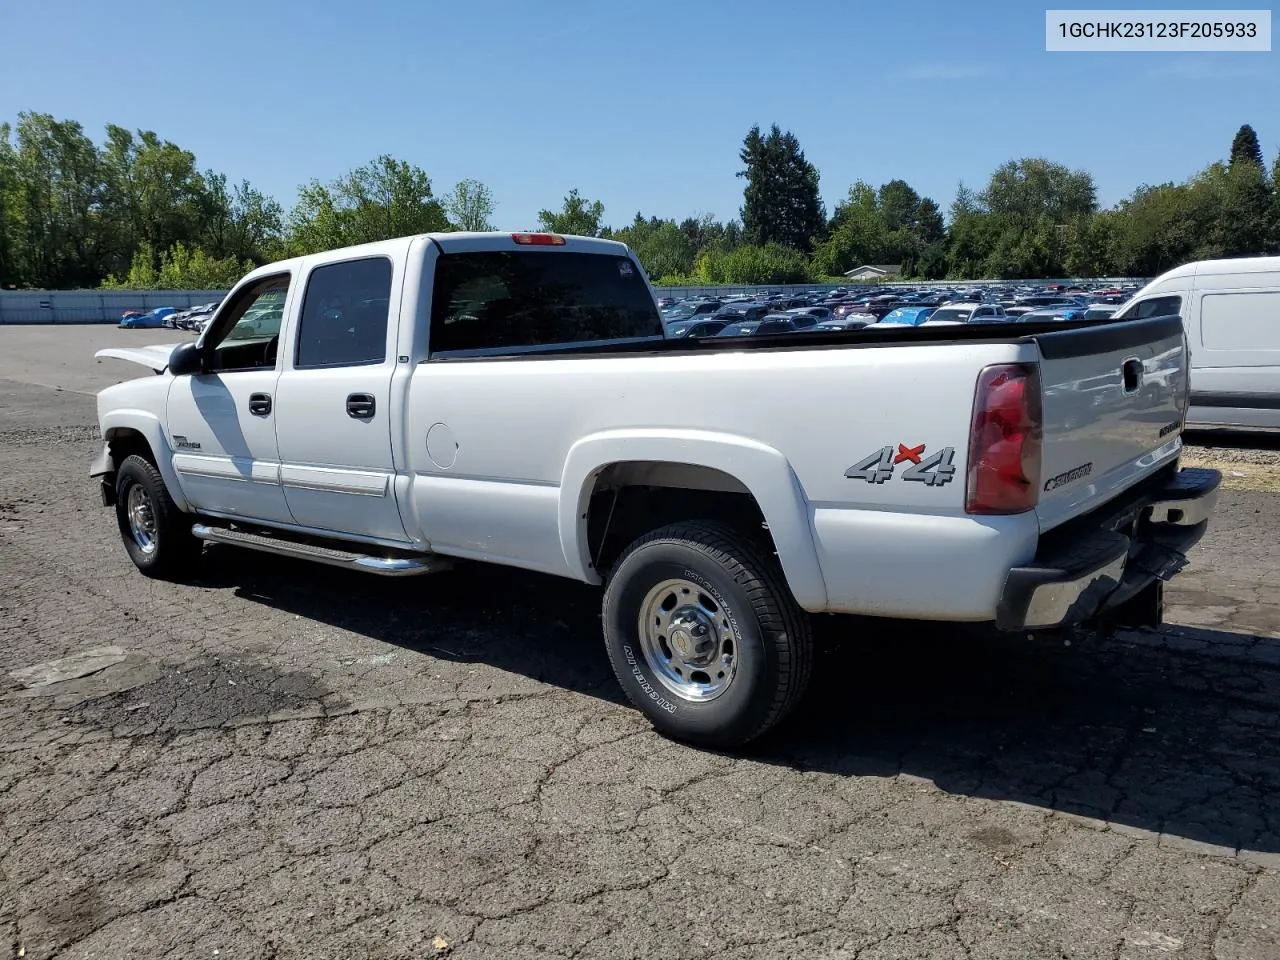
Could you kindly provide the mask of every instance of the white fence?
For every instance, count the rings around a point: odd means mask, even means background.
[[[136,291],[114,290],[70,290],[66,291],[0,291],[0,324],[51,324],[118,323],[124,313],[131,310],[146,312],[158,307],[172,307],[180,310],[192,306],[220,300],[227,291]]]

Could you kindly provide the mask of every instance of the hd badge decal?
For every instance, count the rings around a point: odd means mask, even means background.
[[[946,447],[926,457],[926,444],[910,446],[899,442],[896,446],[884,446],[855,463],[845,473],[846,478],[863,480],[876,484],[882,484],[890,479],[899,465],[907,464],[901,475],[902,480],[925,483],[931,486],[943,485],[953,480],[955,472],[953,447]]]

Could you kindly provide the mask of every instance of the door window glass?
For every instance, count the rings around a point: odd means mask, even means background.
[[[322,265],[312,270],[308,280],[300,318],[296,359],[296,367],[324,367],[375,364],[385,361],[392,278],[392,264],[385,256]]]

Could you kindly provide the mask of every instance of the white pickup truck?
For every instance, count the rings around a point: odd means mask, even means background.
[[[151,577],[184,578],[207,540],[386,575],[431,574],[459,559],[500,563],[603,585],[603,633],[612,664],[629,698],[667,735],[720,748],[740,744],[774,726],[799,700],[812,668],[811,614],[842,614],[988,624],[1005,631],[1160,622],[1162,582],[1186,564],[1185,552],[1203,534],[1221,479],[1214,471],[1178,469],[1189,392],[1183,326],[1177,316],[1096,325],[1010,324],[793,333],[772,337],[667,339],[646,274],[624,244],[546,234],[451,234],[410,237],[276,263],[254,270],[228,295],[196,343],[98,352],[141,362],[159,374],[107,387],[97,398],[104,449],[92,468],[133,563]]]

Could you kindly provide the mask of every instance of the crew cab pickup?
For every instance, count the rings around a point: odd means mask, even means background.
[[[646,273],[625,245],[604,240],[543,234],[453,233],[410,237],[288,260],[255,269],[232,290],[194,343],[98,352],[140,362],[159,374],[110,386],[97,396],[104,450],[92,467],[133,564],[150,577],[187,578],[207,541],[393,576],[433,574],[461,561],[490,561],[603,586],[603,638],[622,688],[662,732],[693,742],[727,748],[762,734],[794,707],[811,674],[813,614],[842,614],[984,624],[1009,632],[1160,621],[1162,586],[1205,530],[1221,478],[1213,471],[1178,469],[1189,393],[1183,326],[1178,316],[1102,324],[1004,324],[801,332],[737,338],[667,338]]]

